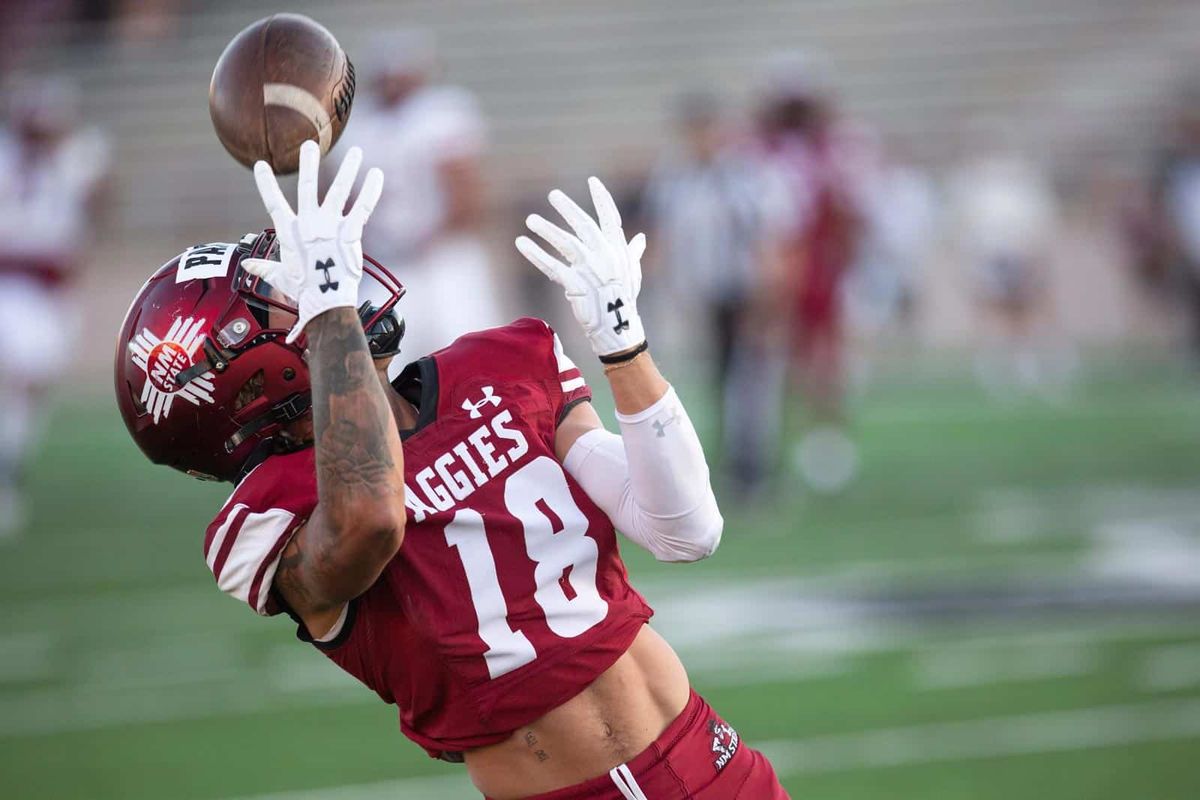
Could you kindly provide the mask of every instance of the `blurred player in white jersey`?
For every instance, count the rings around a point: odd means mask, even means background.
[[[987,391],[999,397],[1038,391],[1056,390],[1067,376],[1070,360],[1048,347],[1048,271],[1058,208],[1052,186],[1041,166],[1010,141],[1012,133],[993,121],[979,119],[969,123],[968,152],[951,177],[949,195],[955,245],[975,287],[984,340],[975,365],[978,380]]]
[[[654,240],[662,243],[650,253],[664,273],[661,286],[670,290],[659,295],[671,306],[661,315],[680,325],[679,338],[688,340],[686,358],[693,361],[704,353],[715,353],[715,387],[721,411],[724,460],[735,489],[745,495],[763,488],[772,446],[778,435],[784,362],[772,346],[762,319],[768,254],[777,249],[782,227],[791,211],[786,185],[752,153],[731,141],[718,98],[708,93],[692,92],[679,98],[675,121],[678,142],[662,155],[646,186],[645,212]],[[697,318],[712,332],[712,341],[697,341]]]
[[[379,222],[368,231],[363,246],[404,275],[411,297],[421,297],[421,304],[406,303],[403,312],[408,321],[405,347],[407,355],[423,355],[446,345],[462,333],[499,324],[506,320],[498,303],[492,266],[481,238],[484,204],[482,161],[487,145],[486,123],[473,96],[464,89],[433,82],[439,65],[432,36],[421,31],[403,31],[381,36],[374,44],[372,73],[367,77],[369,94],[356,109],[338,147],[362,146],[372,166],[380,166],[388,180],[374,216]]]
[[[68,365],[71,355],[72,325],[80,316],[72,307],[71,280],[84,259],[109,161],[107,144],[100,132],[78,128],[77,90],[65,81],[43,80],[21,84],[11,96],[7,123],[0,132],[0,538],[12,537],[24,524],[26,515],[19,484],[23,467],[38,437],[43,393]]]

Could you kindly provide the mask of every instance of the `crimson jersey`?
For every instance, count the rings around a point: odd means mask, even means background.
[[[418,425],[403,436],[408,522],[403,546],[373,587],[350,604],[340,631],[330,643],[315,642],[331,659],[399,709],[402,730],[435,756],[497,742],[580,692],[623,654],[653,611],[629,583],[610,520],[563,469],[553,452],[556,425],[573,405],[591,398],[588,387],[546,323],[524,318],[508,326],[466,335],[445,349],[409,365],[392,385],[418,408]],[[221,589],[266,615],[285,609],[270,588],[283,546],[317,506],[315,452],[310,449],[271,457],[248,474],[207,530],[204,553]]]
[[[803,334],[822,329],[837,329],[840,319],[840,289],[851,262],[861,211],[863,145],[855,141],[848,126],[836,126],[831,130],[808,137],[786,134],[766,143],[766,162],[784,180],[795,216],[786,255],[794,281],[793,288],[798,316],[799,332]]]

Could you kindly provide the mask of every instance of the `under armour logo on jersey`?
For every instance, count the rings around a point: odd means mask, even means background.
[[[499,405],[502,398],[494,393],[494,387],[489,385],[481,387],[484,397],[477,402],[473,403],[468,400],[464,400],[461,406],[463,410],[469,411],[469,415],[471,419],[479,419],[482,415],[480,409],[489,404],[494,407]]]
[[[665,430],[671,424],[679,421],[680,417],[677,409],[672,409],[671,416],[665,420],[655,420],[651,425],[656,429],[658,438],[665,438],[666,434]]]
[[[320,290],[324,295],[329,289],[337,290],[339,286],[339,282],[331,279],[330,270],[335,267],[335,263],[332,258],[328,258],[323,262],[317,260],[315,268],[319,271],[323,271],[325,282],[319,286]]]
[[[630,328],[630,322],[622,318],[620,309],[624,306],[623,299],[618,298],[615,302],[610,302],[606,305],[608,311],[615,314],[616,318],[616,323],[613,327],[613,331],[617,333]]]

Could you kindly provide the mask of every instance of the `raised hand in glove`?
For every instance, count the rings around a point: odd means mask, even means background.
[[[518,237],[515,242],[517,249],[546,276],[563,287],[575,317],[583,328],[596,355],[605,358],[632,350],[645,342],[645,333],[636,306],[642,278],[640,259],[646,247],[644,234],[639,234],[627,243],[615,202],[599,179],[592,177],[588,183],[598,223],[560,190],[551,191],[548,200],[572,229],[572,234],[534,213],[525,220],[529,228],[552,246],[560,258],[555,258],[527,236]]]
[[[292,210],[268,164],[261,160],[254,169],[256,185],[273,223],[279,248],[279,260],[245,259],[241,264],[247,271],[262,278],[296,302],[299,318],[286,339],[290,344],[299,337],[310,320],[330,309],[341,307],[357,308],[358,288],[363,272],[362,231],[382,191],[383,175],[377,167],[369,170],[355,203],[347,214],[343,210],[362,163],[362,150],[354,146],[348,151],[322,203],[317,202],[320,149],[315,141],[306,141],[300,149],[296,212]]]

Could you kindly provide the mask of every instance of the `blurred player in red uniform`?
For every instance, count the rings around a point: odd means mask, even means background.
[[[479,791],[496,800],[523,798],[743,798],[750,800],[786,798],[770,765],[693,691],[675,651],[647,625],[652,610],[628,582],[613,526],[664,561],[706,558],[719,544],[722,526],[702,450],[685,410],[650,358],[636,305],[644,237],[626,241],[614,202],[598,180],[590,182],[599,224],[557,190],[549,198],[571,231],[533,215],[527,224],[559,253],[556,258],[524,236],[517,248],[561,286],[610,379],[621,434],[607,433],[589,402],[590,390],[548,326],[534,318],[464,336],[386,381],[386,356],[396,351],[400,328],[387,312],[402,290],[378,308],[358,301],[363,271],[387,283],[386,269],[365,268],[359,238],[383,183],[380,171],[371,170],[351,211],[342,211],[363,156],[351,148],[322,205],[316,201],[317,146],[302,148],[297,213],[293,213],[266,164],[258,164],[255,177],[278,234],[191,249],[156,273],[134,302],[117,352],[117,393],[126,423],[147,456],[177,468],[238,483],[206,533],[204,553],[219,586],[260,614],[289,613],[304,638],[398,709],[403,732],[437,758],[464,762]]]
[[[862,223],[852,149],[838,124],[820,64],[801,54],[781,54],[771,62],[760,121],[761,139],[766,159],[791,187],[794,224],[791,236],[778,258],[785,290],[780,297],[790,297],[791,308],[784,312],[790,317],[802,390],[815,424],[798,447],[797,458],[801,472],[813,489],[837,490],[854,475],[857,458],[853,444],[843,431],[844,382],[842,284],[853,261]]]
[[[0,537],[11,536],[23,527],[26,515],[19,487],[22,469],[38,438],[45,393],[69,363],[74,326],[81,317],[71,294],[72,279],[86,255],[109,162],[107,145],[101,133],[78,126],[77,92],[71,84],[54,78],[23,82],[11,97],[9,123],[0,133]],[[48,319],[58,320],[53,326],[43,324]],[[36,336],[29,335],[35,328],[44,332]]]

